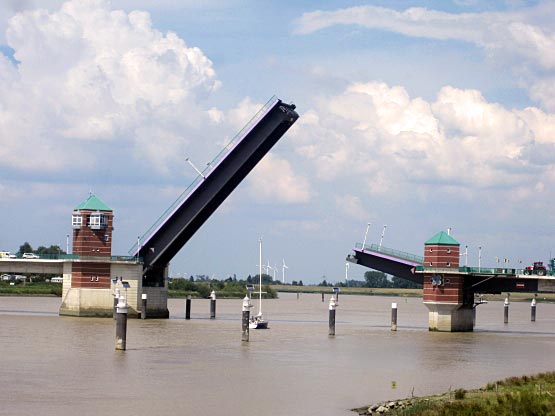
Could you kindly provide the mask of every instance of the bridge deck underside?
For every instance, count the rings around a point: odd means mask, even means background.
[[[423,275],[414,273],[416,267],[421,265],[420,263],[414,262],[408,260],[396,258],[390,255],[366,250],[354,249],[354,255],[347,258],[348,261],[392,275],[403,278],[422,285],[423,279]]]

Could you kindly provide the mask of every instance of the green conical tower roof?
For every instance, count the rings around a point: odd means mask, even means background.
[[[431,238],[425,242],[425,245],[455,245],[459,246],[460,244],[454,239],[444,231],[441,231],[435,235]]]
[[[75,210],[92,210],[97,211],[95,210],[102,211],[111,211],[113,210],[109,207],[95,195],[91,193],[88,198],[76,207]]]

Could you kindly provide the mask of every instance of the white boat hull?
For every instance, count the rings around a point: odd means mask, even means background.
[[[268,327],[268,321],[263,318],[264,317],[258,316],[252,317],[249,323],[249,329],[267,329]]]

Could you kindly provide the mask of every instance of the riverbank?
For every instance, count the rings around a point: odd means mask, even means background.
[[[407,416],[411,415],[442,416],[450,415],[457,416],[478,414],[482,416],[493,415],[507,415],[532,416],[551,415],[555,413],[555,372],[548,372],[531,376],[513,377],[488,384],[482,388],[473,390],[458,389],[438,395],[422,397],[415,397],[399,400],[388,401],[353,409],[352,410],[360,415],[373,415],[382,414]]]
[[[368,288],[358,287],[354,288],[348,287],[340,287],[340,295],[355,295],[378,296],[388,296],[411,297],[422,297],[422,289],[411,289],[389,288]],[[282,285],[275,285],[271,286],[278,292],[291,293],[302,293],[317,294],[322,293],[329,294],[333,293],[332,287],[326,286],[304,286]]]
[[[46,296],[61,297],[62,293],[62,283],[38,282],[30,282],[25,284],[21,283],[16,285],[11,285],[6,282],[0,282],[0,296]]]
[[[0,282],[0,296],[62,296],[62,283],[34,282],[23,284],[11,285],[6,282]],[[184,298],[188,296],[199,299],[208,298],[210,294],[210,282],[193,283],[182,279],[176,279],[170,285],[168,292],[168,298]],[[422,289],[378,288],[360,288],[340,287],[340,295],[386,296],[391,297],[422,298]],[[325,286],[303,286],[281,285],[264,285],[263,292],[263,298],[268,299],[279,297],[279,293],[298,293],[331,295],[333,287]],[[235,282],[218,282],[214,288],[218,298],[242,299],[247,292],[242,284]],[[529,302],[534,298],[534,293],[510,293],[510,302]],[[555,293],[540,293],[537,297],[537,302],[555,302]],[[483,295],[483,299],[489,301],[503,301],[508,294],[489,294]],[[176,283],[188,285],[185,287],[175,287]]]

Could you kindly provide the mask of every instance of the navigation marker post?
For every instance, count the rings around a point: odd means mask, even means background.
[[[147,317],[147,294],[144,294],[143,292],[142,296],[141,315],[141,319],[146,319]]]
[[[113,319],[116,320],[116,311],[119,298],[120,294],[120,289],[118,288],[116,288],[114,293],[113,308]],[[113,284],[117,284],[117,279],[115,279]]]
[[[250,314],[250,310],[253,306],[251,301],[249,295],[246,295],[242,303],[242,342],[249,342],[249,330]],[[246,288],[248,292],[252,292],[254,289],[254,285],[247,285]]]
[[[531,322],[535,322],[536,320],[536,300],[537,294],[534,294],[534,297],[531,302]]]
[[[186,320],[190,320],[191,312],[191,295],[187,295],[186,298],[185,314],[185,318]]]
[[[333,288],[334,292],[330,300],[329,307],[329,335],[331,336],[335,336],[335,327],[336,309],[338,305],[338,301],[336,299],[336,295],[339,291],[339,288]]]
[[[510,294],[508,293],[507,292],[507,297],[505,298],[504,305],[504,323],[506,324],[508,323],[509,315],[509,303],[510,305],[509,298]]]
[[[126,338],[127,324],[128,306],[126,302],[126,298],[123,296],[121,296],[117,305],[116,330],[116,343],[115,350],[126,350]]]
[[[210,295],[210,319],[215,319],[216,317],[216,294],[214,290],[213,289]]]
[[[397,331],[397,303],[392,303],[391,318],[391,331]]]

